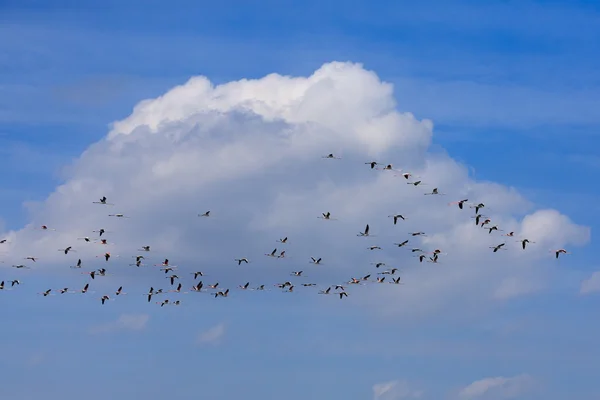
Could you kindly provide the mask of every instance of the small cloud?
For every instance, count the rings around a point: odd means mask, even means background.
[[[588,278],[582,281],[580,289],[580,294],[583,295],[589,294],[595,292],[600,292],[600,271],[596,271]]]
[[[480,399],[492,399],[496,400],[513,399],[522,394],[530,390],[533,382],[532,377],[526,374],[522,374],[514,377],[489,377],[474,382],[460,390],[458,396],[461,400]]]
[[[422,398],[423,392],[424,391],[411,389],[406,381],[395,380],[388,382],[380,383],[373,385],[373,400],[389,400],[412,399]]]
[[[197,338],[196,343],[200,345],[205,344],[210,344],[215,345],[219,344],[225,333],[225,324],[221,323],[205,331],[201,332]]]
[[[91,334],[96,334],[111,333],[117,331],[138,331],[143,330],[146,326],[149,320],[149,315],[145,314],[123,314],[115,321],[93,327],[89,330]]]

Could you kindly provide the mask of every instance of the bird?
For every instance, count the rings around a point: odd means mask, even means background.
[[[71,246],[69,246],[64,249],[60,249],[57,251],[61,251],[64,252],[65,255],[68,255],[69,252],[74,251]]]
[[[564,249],[556,249],[558,250],[553,250],[551,251],[555,253],[555,258],[558,259],[560,254],[571,254]]]
[[[273,257],[277,257],[276,252],[277,252],[277,248],[276,248],[270,253],[265,253],[266,256]]]
[[[493,249],[493,251],[495,254],[498,250],[503,249],[504,245],[505,247],[505,243],[502,243],[496,246],[490,246],[489,248]]]
[[[288,238],[287,236],[285,237],[277,240],[278,242],[283,244],[287,243]]]
[[[375,161],[370,161],[372,162],[367,162],[364,164],[369,165],[370,165],[370,168],[373,169],[379,164]]]
[[[174,280],[180,278],[176,275],[172,275],[168,277],[165,278],[170,279],[171,286],[172,285],[174,285]]]
[[[119,218],[129,218],[129,217],[124,215],[124,214],[119,213],[117,214],[109,214],[108,216]]]
[[[461,200],[449,203],[449,205],[457,204],[460,210],[461,209],[462,211],[463,207],[464,203],[465,203],[469,200],[468,199],[464,199],[462,200]]]
[[[95,230],[92,232],[100,234],[99,235],[99,237],[103,237],[101,236],[105,233],[111,233],[109,232],[108,232],[104,229],[102,228],[98,230]]]
[[[364,232],[360,232],[357,236],[361,236],[364,237],[369,236],[369,232],[370,228],[369,229],[369,224],[367,224],[365,228]]]
[[[235,260],[240,266],[242,262],[243,262],[247,264],[249,263],[249,260],[246,258],[243,258],[239,259],[235,259]]]
[[[109,205],[115,205],[111,203],[107,203],[107,198],[108,197],[104,196],[100,198],[99,201],[95,201],[93,202],[94,204]]]
[[[171,292],[180,293],[182,288],[182,283],[179,283],[176,289],[172,290],[171,291]]]
[[[483,203],[479,203],[470,207],[475,209],[475,214],[478,214],[480,209],[485,207],[485,204]]]
[[[110,299],[108,295],[105,295],[101,297],[101,302],[104,306],[105,302],[106,301]]]
[[[410,240],[406,240],[400,243],[395,243],[393,244],[399,247],[403,247],[410,242],[408,241]]]
[[[326,220],[334,220],[334,218],[331,218],[331,213],[329,212],[325,212],[327,213],[322,213],[322,216],[316,217],[318,218]]]
[[[435,188],[431,191],[433,192],[428,193],[424,193],[424,195],[445,195],[444,193],[440,193],[438,189],[439,188]]]
[[[503,230],[501,230],[495,225],[487,229],[490,231],[488,232],[490,235],[493,230],[501,231]]]
[[[406,219],[403,215],[399,214],[395,214],[397,215],[391,215],[387,217],[389,218],[393,218],[393,222],[396,226],[398,219],[406,220]]]
[[[199,217],[209,217],[210,215],[210,211],[206,211],[206,212],[202,214],[198,214]]]
[[[385,266],[386,264],[382,262],[378,262],[376,263],[372,263],[370,264],[375,265],[376,268],[378,268],[382,266]]]
[[[315,259],[314,257],[311,257],[311,263],[318,265],[322,263],[321,262],[322,258]]]
[[[536,243],[532,241],[531,241],[526,238],[521,240],[517,241],[520,242],[521,242],[522,246],[523,251],[524,250],[526,249],[526,245],[529,243]]]
[[[484,215],[477,214],[473,217],[470,217],[475,219],[475,225],[478,226],[479,226],[480,222],[480,220],[483,216]]]
[[[331,159],[342,159],[339,157],[333,155],[335,154],[331,153],[327,155],[322,157],[322,158]]]
[[[399,170],[394,169],[393,165],[392,164],[388,164],[382,168],[376,168],[383,171],[391,171],[402,172]]]

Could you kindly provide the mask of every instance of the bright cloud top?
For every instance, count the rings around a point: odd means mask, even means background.
[[[590,229],[576,224],[556,210],[537,210],[514,189],[495,183],[473,181],[466,168],[446,155],[427,153],[434,124],[397,111],[392,86],[358,64],[335,62],[324,65],[308,77],[290,77],[273,74],[257,80],[242,80],[215,86],[205,77],[195,77],[158,98],[140,102],[129,117],[114,124],[107,138],[89,147],[71,167],[67,181],[32,211],[32,225],[6,235],[12,263],[34,254],[46,263],[73,264],[73,260],[86,257],[98,262],[106,249],[122,257],[116,261],[126,264],[141,245],[152,245],[154,253],[182,261],[228,266],[238,256],[258,258],[275,246],[274,239],[290,235],[290,265],[302,270],[311,255],[322,257],[328,267],[312,274],[324,285],[370,273],[370,262],[384,260],[389,266],[401,266],[406,283],[399,292],[387,284],[377,293],[420,300],[418,312],[452,304],[466,293],[491,300],[506,299],[541,289],[552,265],[558,265],[550,249],[584,245],[589,241]],[[461,210],[448,202],[462,199],[487,205],[481,212],[502,231],[490,231],[474,224],[474,210],[467,205]],[[442,249],[441,265],[422,269],[410,252],[412,246],[427,251]],[[111,248],[75,240],[106,227]],[[391,171],[372,170],[365,163],[374,159],[412,173],[409,181]],[[411,238],[407,248],[395,248],[391,243],[403,241],[414,231],[425,231],[428,236]],[[374,236],[367,242],[354,236],[369,222]],[[268,276],[261,262],[251,265],[262,281]],[[97,206],[90,203],[105,195],[115,206]],[[402,213],[408,218],[394,226],[387,215]],[[338,221],[321,221],[315,217],[329,210]],[[58,249],[73,245],[77,253],[66,258]],[[506,241],[506,250],[493,253],[489,247]],[[211,209],[214,218],[200,220],[195,215]],[[525,238],[534,242],[524,251],[516,240]],[[383,252],[368,252],[366,243],[381,245]],[[110,213],[124,213],[132,218],[119,220],[106,216]],[[33,230],[43,224],[58,229],[49,233]],[[331,153],[341,156],[341,160],[323,160],[321,156]],[[446,196],[424,196],[436,187]],[[406,185],[420,179],[423,186]],[[514,231],[514,237],[500,236]]]

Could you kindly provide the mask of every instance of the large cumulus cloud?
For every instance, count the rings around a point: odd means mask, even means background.
[[[549,249],[582,245],[589,241],[589,231],[555,210],[538,210],[514,189],[490,182],[477,182],[469,176],[468,169],[445,154],[428,154],[433,128],[432,122],[397,110],[392,86],[358,64],[334,62],[323,66],[308,77],[290,77],[273,74],[257,80],[242,80],[215,86],[205,77],[195,77],[158,98],[141,101],[128,118],[114,123],[105,139],[90,146],[69,168],[69,177],[32,214],[32,224],[19,231],[6,233],[9,256],[14,263],[29,255],[39,256],[48,265],[65,265],[65,256],[57,250],[72,245],[78,253],[66,257],[95,259],[107,248],[75,240],[103,227],[109,231],[110,251],[121,256],[116,262],[126,264],[141,245],[151,245],[157,258],[167,257],[188,268],[219,268],[232,285],[247,279],[269,283],[288,278],[291,270],[304,269],[311,280],[320,284],[339,283],[353,276],[379,272],[369,263],[382,260],[390,266],[401,267],[405,286],[381,285],[352,291],[351,301],[376,305],[393,303],[394,313],[433,310],[459,302],[506,299],[539,289],[556,264]],[[472,209],[447,204],[462,198],[487,204],[483,212],[504,232],[491,232],[475,226]],[[372,170],[363,163],[373,160],[391,164],[411,173],[425,185],[416,187],[390,171]],[[409,248],[442,249],[440,264],[419,263]],[[290,236],[286,249],[290,259],[274,260],[262,256],[277,246],[276,238]],[[254,262],[241,273],[226,269],[235,257],[250,257]],[[359,238],[355,236],[369,222],[374,238]],[[535,242],[524,252],[515,240],[525,237]],[[408,218],[394,226],[388,215],[400,212]],[[323,257],[324,265],[316,268],[308,264],[309,256]],[[91,202],[104,195],[116,206],[93,205]],[[324,222],[316,217],[329,210],[337,220]],[[506,241],[506,251],[492,253],[489,247]],[[33,229],[43,223],[57,230],[49,233]],[[424,196],[436,186],[445,196]],[[111,213],[124,213],[132,218],[117,219],[106,216]],[[339,161],[320,158],[330,152],[342,157]],[[425,231],[425,238],[409,237],[411,231]],[[197,218],[197,214],[211,209],[211,218]],[[391,245],[411,238],[405,249]],[[376,243],[383,250],[366,250]],[[515,238],[500,236],[514,230]]]

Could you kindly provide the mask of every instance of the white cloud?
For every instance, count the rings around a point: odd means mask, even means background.
[[[584,280],[581,284],[580,290],[580,294],[584,295],[596,292],[600,292],[600,271],[596,271],[588,278]]]
[[[99,334],[110,333],[118,331],[139,331],[145,329],[149,320],[149,315],[145,314],[123,314],[115,321],[100,325],[90,328],[90,333],[95,334]]]
[[[200,333],[197,338],[196,343],[200,345],[206,344],[215,345],[219,344],[225,334],[225,324],[221,323],[207,330]]]
[[[206,77],[195,77],[158,98],[141,101],[129,117],[114,123],[107,138],[89,147],[69,169],[69,178],[42,203],[31,208],[32,225],[8,234],[11,256],[15,260],[31,255],[43,257],[46,265],[78,258],[94,260],[107,249],[122,256],[111,263],[124,263],[141,245],[150,244],[157,259],[167,257],[181,265],[191,261],[220,268],[223,282],[231,286],[241,283],[226,267],[236,256],[261,257],[283,233],[290,236],[288,266],[305,268],[309,256],[320,255],[328,267],[310,271],[319,284],[335,283],[374,271],[369,263],[379,258],[402,268],[405,286],[380,285],[375,297],[372,290],[352,290],[349,300],[376,305],[378,310],[419,315],[446,307],[456,309],[461,301],[479,305],[543,288],[543,280],[558,267],[548,249],[584,245],[591,232],[555,210],[538,210],[515,189],[490,182],[477,182],[470,177],[467,168],[446,155],[426,153],[432,137],[433,123],[396,110],[392,86],[355,63],[329,63],[308,77],[290,77],[273,74],[257,80],[243,80],[215,86]],[[446,203],[463,198],[488,205],[483,211],[505,232],[514,231],[516,238],[505,238],[474,226],[472,209],[461,210]],[[418,263],[408,250],[390,246],[418,230],[426,231],[428,237],[411,239],[409,247],[442,248],[441,264]],[[364,163],[374,158],[414,173],[426,186],[413,187],[391,173],[371,170]],[[75,240],[103,227],[113,232],[107,237],[117,245],[107,248]],[[268,263],[252,263],[250,279],[268,283],[274,277]],[[368,222],[376,237],[365,239],[354,236]],[[409,218],[394,226],[386,216],[400,211]],[[537,242],[524,251],[515,243],[518,236]],[[104,195],[117,206],[97,206],[90,202]],[[315,217],[329,210],[339,221],[322,222]],[[492,253],[489,247],[505,241],[508,251]],[[78,252],[66,257],[56,249],[73,246]],[[365,251],[368,242],[385,248],[379,253]],[[331,152],[341,155],[342,160],[324,160],[320,157]],[[44,224],[58,230],[44,233],[31,228]],[[423,196],[436,186],[447,196]],[[130,219],[111,219],[107,213],[124,212]],[[197,219],[196,213],[212,210],[211,219]]]
[[[478,399],[485,400],[483,399],[491,400],[514,399],[530,390],[534,382],[532,377],[526,374],[522,374],[514,377],[489,377],[474,382],[460,390],[458,397],[462,400]]]
[[[406,381],[396,380],[393,381],[375,384],[372,389],[373,391],[373,400],[390,400],[413,399],[417,399],[423,397],[423,391],[411,389],[409,385]]]

